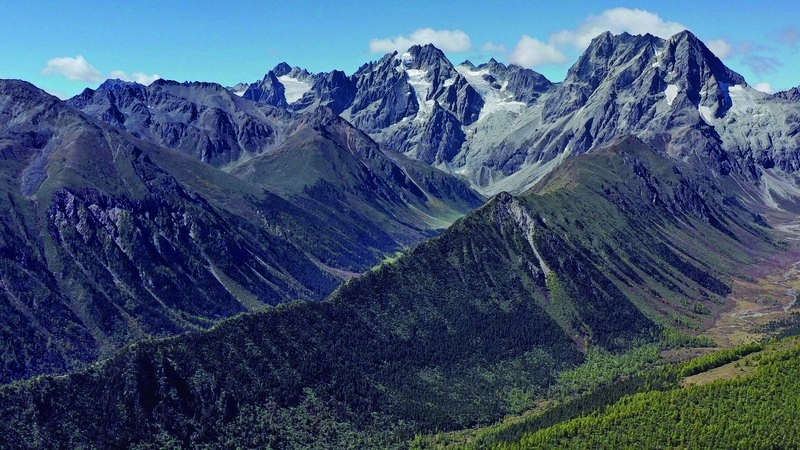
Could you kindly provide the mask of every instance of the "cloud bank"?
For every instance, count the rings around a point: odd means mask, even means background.
[[[720,59],[725,59],[731,56],[735,53],[734,47],[725,39],[719,39],[706,42],[707,47]]]
[[[540,41],[527,35],[523,35],[517,44],[509,59],[510,62],[524,67],[538,67],[550,64],[560,64],[568,61],[567,56],[554,46]]]
[[[752,87],[754,88],[754,89],[762,92],[770,94],[774,93],[774,90],[771,84],[772,83],[765,82],[761,82],[763,83],[758,83]]]
[[[144,73],[140,72],[134,72],[133,74],[129,74],[124,71],[120,70],[113,70],[110,75],[111,78],[116,78],[121,80],[131,82],[135,82],[144,85],[148,85],[162,77],[156,73],[157,74],[148,75]]]
[[[686,29],[686,26],[676,22],[665,21],[656,14],[645,10],[620,7],[607,10],[598,15],[592,15],[587,18],[576,28],[572,30],[563,30],[555,33],[550,36],[551,43],[558,46],[569,45],[581,51],[588,46],[593,38],[607,31],[617,34],[624,32],[628,32],[632,34],[642,34],[649,33],[662,38],[667,38]]]
[[[44,75],[53,75],[62,76],[72,80],[88,82],[98,82],[104,79],[102,73],[88,62],[81,54],[76,57],[59,57],[48,60],[46,66],[41,73]]]
[[[61,76],[76,81],[81,81],[89,83],[97,83],[105,80],[106,76],[86,60],[84,56],[79,55],[75,57],[58,57],[48,60],[46,66],[41,70],[42,75]],[[148,75],[142,72],[135,72],[131,74],[121,70],[113,70],[110,74],[110,78],[117,78],[124,81],[135,82],[145,85],[149,85],[154,81],[162,77],[157,74]]]
[[[464,31],[458,30],[437,30],[430,28],[421,28],[406,36],[397,36],[393,38],[373,39],[369,44],[371,53],[385,53],[395,51],[404,51],[414,45],[423,45],[429,43],[446,52],[466,52],[472,49],[471,38]]]

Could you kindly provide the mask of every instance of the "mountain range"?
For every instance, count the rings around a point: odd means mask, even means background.
[[[544,402],[564,372],[591,363],[591,354],[626,355],[649,346],[672,347],[678,329],[698,335],[728,308],[734,283],[761,262],[792,249],[790,228],[799,200],[800,99],[796,89],[771,95],[756,91],[688,31],[666,38],[605,33],[595,38],[561,83],[554,83],[530,69],[491,61],[453,65],[434,45],[418,45],[363,65],[352,76],[340,71],[315,74],[282,62],[258,81],[228,88],[213,83],[158,80],[148,86],[111,79],[64,102],[21,80],[0,80],[0,205],[8,212],[0,217],[0,336],[0,383],[15,383],[0,387],[0,436],[12,447],[222,446],[283,447],[401,446],[416,434],[495,422],[517,405]],[[685,335],[679,345],[708,341]]]
[[[488,195],[503,191],[522,193],[565,158],[592,150],[622,135],[634,134],[655,148],[684,160],[696,160],[723,175],[733,170],[763,185],[761,195],[770,201],[795,185],[793,178],[797,170],[798,120],[797,89],[771,95],[754,90],[741,76],[728,68],[693,33],[685,31],[665,40],[648,34],[642,36],[602,34],[594,39],[561,83],[554,83],[534,71],[493,61],[477,66],[468,61],[455,66],[434,45],[414,46],[404,53],[392,53],[365,65],[348,78],[338,71],[313,75],[283,63],[268,73],[263,81],[248,85],[243,97],[300,111],[324,103],[387,147],[468,179],[474,188]],[[292,86],[291,102],[280,96],[286,89],[281,80]]]
[[[3,207],[10,213],[3,217],[3,283],[7,322],[2,379],[8,381],[40,373],[77,368],[136,339],[208,327],[218,320],[245,311],[292,300],[322,300],[344,279],[423,239],[482,202],[482,198],[457,179],[399,155],[387,155],[371,139],[324,108],[294,119],[269,119],[261,110],[217,85],[183,85],[161,82],[146,89],[110,82],[94,93],[99,119],[83,114],[69,103],[89,105],[88,93],[64,103],[25,82],[0,80],[2,152],[7,163],[3,169]],[[187,151],[205,141],[228,159],[235,150],[252,156],[228,173]],[[113,116],[117,104],[126,111],[143,111],[150,116],[131,119],[126,129],[103,122]],[[269,135],[270,149],[250,146]],[[179,114],[197,108],[194,121]],[[199,106],[186,98],[192,95],[205,99]],[[152,102],[149,108],[136,97]]]

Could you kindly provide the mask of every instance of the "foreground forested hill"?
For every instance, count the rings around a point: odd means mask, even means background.
[[[556,448],[796,448],[800,443],[797,424],[800,402],[796,394],[800,388],[800,340],[794,338],[765,345],[751,344],[733,351],[721,352],[649,376],[649,385],[641,385],[627,395],[605,407],[600,404],[581,412],[579,407],[588,405],[597,395],[578,399],[560,410],[574,414],[572,421],[567,414],[559,422],[547,424],[546,414],[532,417],[513,425],[497,426],[482,433],[469,445],[450,445],[446,448],[511,449]],[[436,447],[440,445],[420,439],[415,446],[422,448]],[[704,374],[684,379],[685,388],[675,382],[687,374]]]

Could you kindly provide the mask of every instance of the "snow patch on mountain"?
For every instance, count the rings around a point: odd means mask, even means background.
[[[426,100],[432,88],[432,83],[427,78],[427,71],[415,69],[406,69],[406,73],[409,77],[408,82],[412,87],[416,95],[419,106],[419,111],[417,115],[418,119],[429,116],[433,108],[434,102],[433,100]]]
[[[707,124],[712,125],[716,122],[716,119],[713,112],[710,107],[702,105],[698,107],[698,111],[703,119]]]
[[[658,68],[660,65],[660,57],[663,53],[663,50],[658,50],[660,51],[656,51],[653,57],[654,62],[652,63],[651,67],[654,68]]]
[[[746,86],[740,85],[736,85],[728,87],[728,93],[732,102],[731,112],[742,114],[753,114],[761,109],[758,100],[768,96],[766,95]]]
[[[675,99],[679,91],[679,87],[675,84],[671,84],[669,85],[668,85],[665,91],[665,96],[668,106],[672,106],[673,102]]]
[[[249,87],[249,84],[245,83],[238,83],[238,84],[229,88],[232,93],[237,96],[242,97]]]
[[[489,68],[477,69],[463,64],[456,67],[456,69],[467,81],[484,100],[484,105],[480,114],[479,121],[498,111],[505,111],[520,112],[526,103],[515,101],[512,93],[506,90],[507,82],[504,82],[500,89],[492,86],[486,78],[491,75]]]
[[[313,88],[310,82],[293,77],[289,75],[283,75],[277,78],[284,87],[284,95],[288,104],[291,104],[299,100],[308,92]]]

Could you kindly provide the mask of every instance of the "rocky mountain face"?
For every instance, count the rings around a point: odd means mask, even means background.
[[[388,54],[378,61],[365,64],[349,77],[339,70],[310,76],[300,68],[289,69],[285,62],[268,73],[263,82],[252,84],[244,96],[258,102],[281,106],[280,90],[288,86],[301,86],[299,95],[285,107],[292,110],[305,110],[325,104],[356,126],[381,141],[394,142],[393,149],[408,153],[415,145],[422,130],[427,129],[424,148],[427,156],[417,158],[431,162],[439,162],[458,151],[464,139],[440,130],[445,123],[469,125],[476,120],[484,102],[473,86],[461,75],[440,50],[431,45],[412,46],[407,52]],[[515,75],[513,85],[522,97],[525,83],[536,83]],[[285,73],[281,87],[275,87],[271,79],[277,79],[277,73]],[[440,151],[430,150],[432,146],[438,147]]]
[[[430,235],[482,201],[471,189],[450,176],[399,155],[386,156],[373,141],[325,108],[298,119],[273,108],[262,109],[216,85],[160,82],[149,87],[114,81],[65,103],[22,81],[0,80],[0,152],[3,156],[1,206],[10,213],[2,216],[0,250],[4,351],[0,360],[0,380],[6,382],[46,372],[58,372],[78,368],[134,340],[206,328],[227,317],[290,300],[322,300],[348,276],[367,269],[385,257]],[[238,176],[213,167],[239,153],[246,152],[257,173]],[[304,184],[291,184],[286,169],[297,177],[316,163],[337,168],[314,177],[307,172]],[[303,161],[293,160],[280,136],[294,126],[290,139],[308,153]],[[193,151],[192,143],[213,141],[220,152],[204,163],[206,153]],[[271,156],[280,155],[278,166],[258,163],[258,158],[280,143]],[[82,106],[94,119],[71,106]]]
[[[158,80],[146,87],[136,83],[110,80],[99,86],[97,90],[88,89],[68,101],[70,105],[111,125],[161,146],[176,149],[216,166],[220,166],[263,151],[274,143],[277,124],[285,114],[278,110],[260,109],[240,98],[221,86],[211,83],[181,83],[165,80]]]
[[[530,69],[523,68],[514,64],[506,66],[492,58],[487,62],[476,67],[468,60],[460,66],[461,72],[471,75],[470,83],[476,86],[483,97],[491,97],[492,93],[501,93],[505,91],[511,95],[513,100],[528,104],[532,103],[542,94],[550,89],[552,84],[546,77]]]
[[[794,102],[800,102],[800,87],[795,87],[785,91],[778,92],[774,94],[775,97]]]
[[[280,63],[272,70],[267,73],[262,81],[250,84],[242,92],[243,97],[257,102],[290,109],[296,111],[312,109],[322,105],[327,106],[339,114],[352,102],[355,95],[355,87],[352,80],[342,72],[335,70],[329,73],[312,75],[306,70],[296,67],[292,68],[287,63]]]
[[[90,118],[25,82],[4,79],[0,84],[0,147],[4,156],[2,207],[10,213],[3,215],[2,286],[4,345],[0,377],[4,381],[80,366],[135,339],[208,327],[219,319],[293,298],[321,299],[338,284],[336,277],[319,267],[310,256],[272,230],[257,224],[258,211],[268,210],[268,196],[236,184],[236,178],[214,174],[211,167],[192,158],[139,141]],[[239,204],[225,204],[224,197],[233,194],[253,196]],[[301,220],[286,207],[284,223]]]
[[[687,31],[665,39],[652,36],[614,35],[608,32],[595,38],[561,83],[553,84],[538,73],[512,65],[506,66],[494,60],[476,67],[468,61],[455,68],[441,51],[430,45],[411,47],[408,52],[391,54],[363,66],[350,77],[352,103],[335,110],[382,145],[439,168],[468,177],[473,186],[487,194],[524,191],[568,157],[592,150],[630,133],[678,159],[692,160],[723,176],[732,172],[746,176],[765,200],[779,192],[796,191],[792,178],[800,166],[795,151],[799,146],[800,110],[792,90],[772,96],[752,89],[741,76],[725,66],[698,38]]]
[[[624,134],[636,135],[655,147],[679,159],[693,160],[722,175],[732,172],[746,175],[756,183],[766,171],[776,166],[785,174],[797,170],[793,149],[798,147],[795,108],[778,102],[772,97],[749,88],[741,76],[728,69],[705,45],[688,31],[664,40],[649,35],[641,36],[603,34],[596,38],[570,70],[565,81],[555,86],[517,116],[505,129],[485,127],[486,135],[479,130],[470,135],[469,149],[455,159],[465,167],[458,169],[473,176],[474,183],[486,186],[489,192],[500,188],[518,190],[533,183],[566,157],[590,151]],[[507,116],[496,119],[508,122]],[[495,122],[487,116],[487,123]]]
[[[230,173],[253,184],[274,190],[313,210],[322,209],[332,214],[359,215],[361,223],[373,223],[406,246],[425,237],[425,230],[444,227],[457,216],[480,205],[483,199],[469,189],[465,183],[428,166],[409,159],[401,154],[386,152],[366,134],[354,127],[327,107],[320,107],[312,112],[304,114],[284,140],[271,151],[235,165],[230,169]]]
[[[301,69],[282,63],[267,74],[264,82],[251,84],[241,97],[227,89],[213,83],[179,83],[160,79],[147,87],[118,81],[107,81],[95,91],[88,90],[68,102],[86,113],[155,144],[181,151],[268,190],[292,197],[294,202],[314,215],[341,216],[336,210],[350,211],[347,222],[371,237],[361,242],[386,242],[377,248],[411,244],[431,235],[430,229],[443,228],[455,218],[480,204],[482,199],[461,182],[443,173],[425,170],[425,176],[419,176],[419,164],[400,155],[389,155],[368,136],[337,116],[337,94],[343,74],[338,72],[316,77]],[[375,261],[374,257],[356,265],[362,270]],[[327,224],[341,222],[341,218],[324,220]]]

